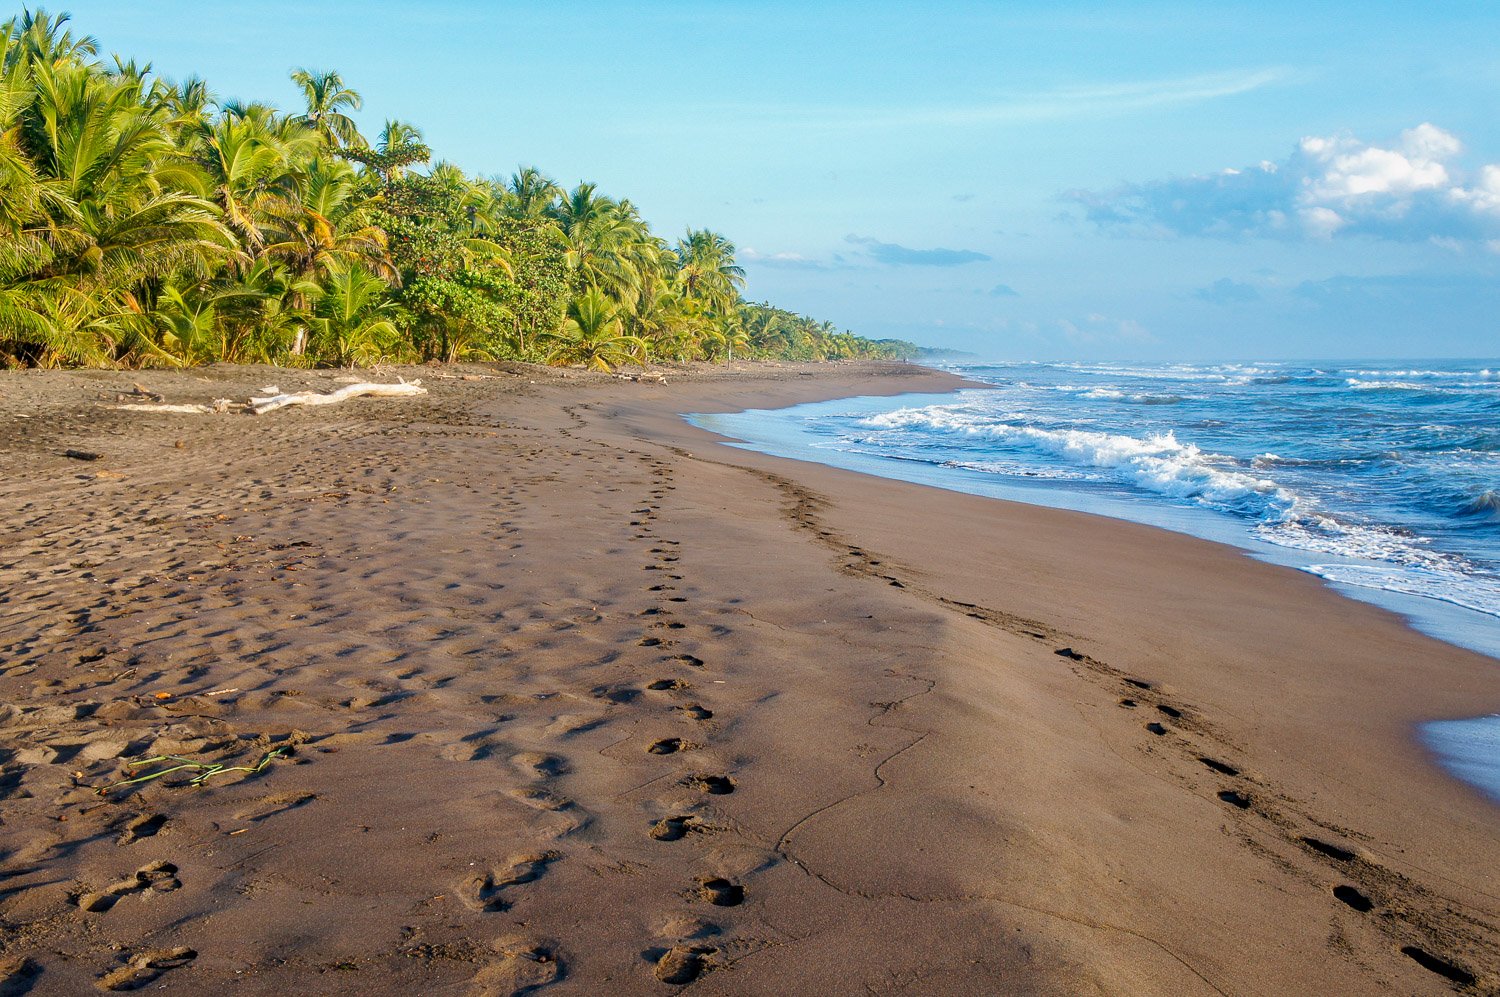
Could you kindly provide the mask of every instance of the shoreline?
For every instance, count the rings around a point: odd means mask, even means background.
[[[1246,521],[1222,510],[1181,505],[1169,500],[1140,502],[1074,488],[1065,481],[1038,486],[982,472],[961,470],[856,450],[820,447],[817,434],[802,429],[797,418],[777,418],[803,406],[789,408],[688,414],[693,425],[733,441],[738,446],[787,459],[814,462],[883,478],[1011,502],[1115,519],[1196,537],[1247,552],[1258,559],[1319,575],[1329,587],[1351,599],[1370,603],[1402,616],[1414,629],[1443,641],[1500,660],[1500,633],[1495,626],[1496,614],[1438,594],[1420,595],[1393,588],[1361,584],[1327,572],[1330,561],[1351,566],[1368,563],[1358,558],[1260,538],[1247,529]],[[867,404],[858,410],[865,415],[881,415],[890,409]],[[942,396],[934,396],[913,403],[943,405]],[[812,403],[808,408],[816,412],[824,403]],[[986,381],[978,387],[994,387]]]
[[[1062,489],[1026,489],[977,477],[948,476],[908,462],[820,449],[792,420],[775,421],[784,409],[749,410],[757,418],[742,420],[746,412],[684,413],[689,423],[736,447],[791,461],[816,463],[874,477],[990,499],[1131,523],[1212,542],[1261,561],[1314,575],[1331,591],[1345,598],[1380,608],[1401,618],[1404,625],[1434,639],[1500,661],[1500,639],[1486,629],[1495,617],[1462,605],[1342,582],[1314,568],[1327,562],[1330,556],[1250,538],[1241,524],[1210,522],[1190,510],[1164,506],[1140,506]],[[1494,747],[1500,737],[1500,712],[1456,718],[1433,718],[1414,727],[1413,737],[1431,752],[1440,768],[1487,793],[1500,807],[1500,765]],[[914,404],[942,404],[934,394]]]
[[[32,482],[5,476],[22,527],[6,543],[8,772],[14,813],[0,833],[13,865],[5,950],[48,994],[136,965],[184,992],[258,992],[653,993],[854,993],[904,982],[908,993],[1445,993],[1465,973],[1475,994],[1500,987],[1497,814],[1489,800],[1436,769],[1412,736],[1413,717],[1472,716],[1475,696],[1499,704],[1492,659],[1446,645],[1297,571],[1258,563],[1237,549],[1130,523],[947,492],[727,447],[677,414],[752,401],[756,407],[960,382],[934,371],[892,377],[856,364],[805,376],[789,365],[752,376],[686,372],[666,387],[527,371],[482,381],[442,381],[426,399],[368,402],[226,422],[220,417],[69,417],[8,438],[0,464],[30,463]],[[239,764],[246,748],[296,744],[294,759],[196,791],[152,782],[101,808],[92,788],[149,747]],[[105,479],[44,451],[46,444],[109,444]],[[163,861],[176,888],[108,891]],[[204,392],[266,376],[209,368]],[[445,373],[488,378],[495,368],[468,364]],[[11,414],[22,376],[0,381]],[[195,376],[138,372],[97,382]]]

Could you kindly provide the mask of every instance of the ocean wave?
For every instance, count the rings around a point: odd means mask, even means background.
[[[1333,564],[1329,565],[1310,565],[1303,569],[1335,582],[1438,600],[1492,616],[1500,616],[1500,577],[1450,570],[1358,565]]]
[[[1486,381],[1500,379],[1500,372],[1484,369],[1473,371],[1443,371],[1419,369],[1397,370],[1349,369],[1345,373],[1363,377],[1387,377],[1396,378],[1476,380]]]
[[[1458,508],[1456,515],[1462,518],[1500,521],[1500,492],[1487,489],[1465,502]]]
[[[1446,388],[1429,383],[1419,383],[1401,380],[1363,380],[1359,378],[1346,378],[1346,386],[1356,391],[1410,391],[1439,394],[1447,394],[1461,389],[1457,386]]]
[[[1348,523],[1320,513],[1306,513],[1280,522],[1259,524],[1250,531],[1258,539],[1280,546],[1345,557],[1379,561],[1402,566],[1432,570],[1450,570],[1458,561],[1453,556],[1428,549],[1431,540],[1397,527]]]
[[[1244,473],[1234,458],[1202,451],[1196,445],[1179,443],[1171,431],[1142,438],[1076,429],[1049,429],[998,422],[980,412],[957,406],[936,406],[919,409],[908,408],[866,418],[860,424],[871,429],[913,429],[986,440],[1027,449],[1083,466],[1110,469],[1119,480],[1153,492],[1248,517],[1279,521],[1299,513],[1298,497],[1274,481]]]
[[[1111,389],[1095,388],[1083,392],[1081,397],[1092,400],[1104,400],[1146,405],[1167,405],[1180,403],[1185,400],[1183,396],[1177,395],[1167,395],[1133,394]]]

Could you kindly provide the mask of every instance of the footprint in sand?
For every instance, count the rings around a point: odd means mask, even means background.
[[[679,712],[685,716],[698,721],[705,721],[713,717],[713,711],[707,709],[700,704],[696,703],[674,706],[671,709],[676,712]]]
[[[699,818],[693,815],[679,815],[665,818],[659,821],[651,828],[649,835],[652,839],[663,841],[678,841],[690,833],[702,831],[706,829]]]
[[[188,964],[197,958],[197,951],[186,947],[179,947],[171,949],[153,950],[139,953],[131,957],[125,966],[117,968],[104,976],[98,983],[99,988],[108,991],[124,991],[142,989],[157,979],[165,972]]]
[[[1302,837],[1300,840],[1311,849],[1321,854],[1340,862],[1349,862],[1357,857],[1355,852],[1309,837]]]
[[[30,992],[36,984],[38,978],[43,972],[42,966],[31,958],[22,956],[10,958],[0,965],[0,997],[19,997]]]
[[[728,795],[734,792],[737,784],[731,776],[695,775],[685,780],[683,784],[710,795]]]
[[[737,906],[744,902],[745,892],[743,886],[721,876],[699,879],[699,887],[689,893],[690,898],[706,901],[716,906],[727,907]]]
[[[583,830],[593,824],[593,817],[570,798],[553,792],[543,785],[510,788],[504,794],[519,803],[539,812],[533,824],[533,831],[540,837],[559,839]]]
[[[1476,977],[1460,967],[1435,956],[1416,946],[1407,945],[1403,947],[1400,951],[1426,969],[1451,981],[1463,985],[1469,985],[1476,982]]]
[[[511,905],[502,895],[507,890],[515,886],[533,882],[541,877],[551,863],[561,858],[561,853],[554,851],[514,858],[508,868],[469,878],[457,887],[458,898],[471,909],[490,912],[507,910]]]
[[[156,814],[152,815],[141,815],[127,821],[116,842],[121,845],[127,845],[141,839],[154,836],[160,832],[166,824],[168,819],[166,815]]]
[[[114,884],[101,891],[86,893],[79,896],[76,902],[80,909],[90,913],[100,913],[110,910],[122,897],[134,894],[152,894],[168,892],[181,888],[182,883],[175,877],[178,869],[174,864],[163,861],[148,863],[131,876]]]
[[[697,749],[699,745],[674,737],[659,740],[651,744],[646,750],[650,753],[660,755],[672,754],[677,752]]]
[[[517,769],[526,774],[542,778],[551,778],[567,773],[570,768],[566,760],[560,757],[540,752],[527,751],[513,755],[510,760]]]
[[[556,946],[546,943],[523,942],[515,944],[499,943],[500,959],[482,968],[472,979],[468,997],[517,997],[534,992],[564,978],[566,971],[563,961]]]
[[[1354,910],[1362,913],[1371,911],[1374,906],[1373,902],[1355,887],[1348,885],[1340,885],[1333,888],[1332,892],[1334,897]]]
[[[681,679],[672,678],[670,679],[660,679],[652,682],[646,687],[650,690],[655,691],[680,691],[691,688],[691,684],[686,681]]]
[[[718,951],[710,946],[691,946],[678,944],[655,957],[654,976],[664,984],[679,985],[689,983],[698,978],[707,968],[706,957]],[[660,950],[652,950],[647,954],[649,958]]]
[[[691,667],[702,668],[706,665],[702,659],[690,654],[680,654],[665,660],[673,661]]]

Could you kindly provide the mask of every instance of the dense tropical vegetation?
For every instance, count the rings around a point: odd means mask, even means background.
[[[392,120],[369,142],[347,112],[361,109],[361,97],[335,72],[293,72],[306,108],[288,112],[260,103],[221,99],[199,78],[172,83],[132,60],[100,61],[97,41],[71,32],[67,17],[36,10],[0,24],[0,365],[191,365],[214,361],[347,365],[393,360],[522,359],[609,369],[630,362],[748,357],[811,359],[894,356],[916,352],[909,343],[867,340],[784,310],[743,301],[744,274],[728,238],[706,229],[689,231],[673,245],[653,232],[630,200],[608,197],[586,182],[566,191],[534,168],[482,179],[433,157],[414,124]]]

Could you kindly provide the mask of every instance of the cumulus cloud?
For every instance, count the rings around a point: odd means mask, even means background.
[[[873,238],[850,234],[844,239],[847,243],[865,246],[869,256],[878,262],[890,265],[954,266],[974,262],[990,261],[991,256],[974,251],[939,248],[933,249],[914,249],[894,244],[881,242]]]
[[[993,297],[1019,296],[1018,292],[1008,285],[1004,284],[997,284],[988,294]]]
[[[1109,192],[1073,191],[1066,196],[1083,207],[1087,217],[1101,227],[1144,236],[1265,237],[1288,239],[1326,239],[1363,236],[1401,241],[1456,240],[1467,243],[1500,239],[1500,165],[1486,165],[1469,175],[1454,162],[1464,149],[1456,136],[1427,122],[1402,132],[1389,148],[1365,143],[1347,135],[1304,138],[1287,159],[1208,175],[1128,184]]]
[[[1192,297],[1219,305],[1231,305],[1261,300],[1261,294],[1250,284],[1236,281],[1226,277],[1216,281],[1211,285],[1193,292]]]

